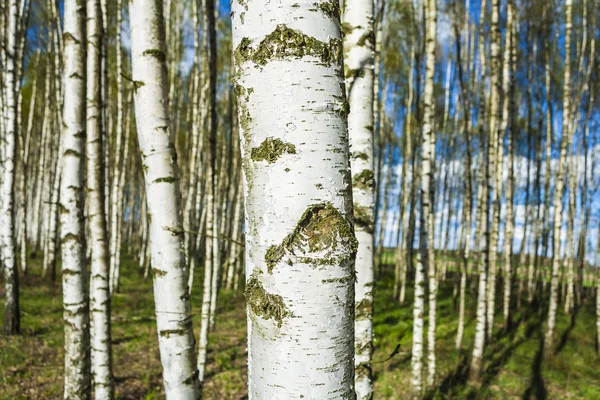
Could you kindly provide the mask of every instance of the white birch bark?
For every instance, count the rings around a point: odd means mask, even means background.
[[[243,201],[243,182],[241,178],[239,181],[235,203],[235,207],[233,215],[232,230],[231,237],[232,241],[229,254],[229,266],[226,283],[227,289],[232,289],[235,275],[238,273],[238,264],[240,260],[240,251],[238,243],[241,231],[241,225]]]
[[[208,35],[207,59],[208,75],[208,95],[206,99],[208,103],[208,109],[207,120],[209,144],[209,153],[212,196],[208,195],[207,200],[208,213],[213,213],[211,225],[207,221],[207,243],[212,243],[212,267],[211,294],[209,324],[209,329],[214,329],[218,288],[218,284],[220,273],[220,258],[218,232],[219,232],[219,215],[217,163],[217,128],[218,118],[216,112],[217,59],[216,38],[216,17],[218,13],[215,7],[215,0],[205,0],[205,13],[207,17],[206,31]]]
[[[85,4],[76,0],[66,0],[64,4],[64,70],[65,78],[63,146],[62,164],[63,174],[61,182],[60,201],[62,268],[64,314],[65,328],[65,374],[64,399],[89,399],[91,394],[90,378],[89,319],[87,281],[85,262],[83,215],[83,187],[84,171],[83,158],[85,154],[85,108],[86,104],[85,33]]]
[[[565,314],[567,314],[572,310],[574,297],[574,259],[575,255],[574,248],[574,223],[576,208],[576,193],[578,189],[577,179],[576,178],[578,166],[574,149],[573,150],[569,159],[569,187],[567,223],[567,236],[565,253],[566,271],[566,295],[563,297],[564,309]]]
[[[342,46],[338,2],[301,3],[291,0],[275,3],[251,0],[232,4],[233,45],[236,67],[235,87],[239,108],[246,207],[246,295],[248,314],[249,399],[303,398],[316,399],[354,398],[354,257],[358,245],[352,227],[351,179],[346,121],[347,105],[343,83]]]
[[[4,330],[5,334],[16,334],[20,332],[19,285],[19,279],[16,258],[16,247],[13,233],[15,224],[14,216],[15,194],[16,141],[18,136],[17,114],[18,110],[17,101],[17,90],[20,90],[20,85],[17,81],[18,75],[16,65],[16,59],[19,9],[17,0],[10,0],[7,11],[6,54],[4,77],[5,93],[4,101],[6,109],[4,134],[0,145],[3,149],[1,160],[3,165],[1,191],[2,202],[0,204],[0,236],[1,260],[4,268],[5,288],[5,307]]]
[[[500,29],[499,25],[500,5],[500,0],[492,0],[492,6],[490,34],[491,38],[490,93],[490,117],[489,121],[490,137],[489,145],[490,151],[488,160],[489,164],[488,177],[488,195],[490,196],[491,216],[488,245],[486,251],[488,274],[487,303],[487,337],[489,341],[492,337],[494,324],[496,287],[496,275],[498,250],[499,223],[502,192],[502,173],[504,156],[503,135],[500,118],[501,114],[500,99],[502,88],[500,61]]]
[[[420,232],[421,240],[421,253],[427,251],[427,255],[421,255],[425,262],[424,268],[427,270],[429,291],[428,296],[429,313],[427,339],[427,388],[432,388],[435,382],[436,361],[435,348],[437,285],[437,271],[435,261],[434,242],[435,208],[433,192],[435,185],[435,167],[436,133],[434,128],[435,122],[435,110],[434,85],[437,39],[437,0],[426,0],[427,5],[425,17],[426,29],[425,41],[426,61],[426,70],[424,94],[423,101],[424,105],[423,120],[423,149],[430,148],[428,152],[423,151],[421,169],[422,199],[422,207],[421,212],[426,220],[427,228],[422,223]],[[424,235],[428,236],[424,242]]]
[[[206,236],[205,243],[204,266],[203,296],[201,310],[201,323],[199,339],[198,356],[198,369],[200,382],[204,382],[205,366],[207,357],[208,337],[210,325],[213,274],[214,270],[212,263],[213,259],[213,251],[214,249],[212,240],[208,235],[212,235],[214,223],[214,214],[213,210],[209,208],[209,204],[213,204],[213,186],[212,175],[209,170],[206,175],[207,177],[207,184],[206,203],[203,211],[206,217]]]
[[[414,90],[414,65],[415,51],[414,44],[411,48],[411,56],[409,66],[408,95],[406,104],[407,112],[404,133],[406,139],[402,162],[401,183],[403,186],[400,210],[401,217],[402,235],[399,240],[398,247],[396,251],[396,270],[397,274],[394,289],[394,297],[398,296],[400,305],[404,304],[406,290],[407,270],[408,263],[406,259],[407,255],[407,250],[409,246],[408,239],[409,216],[408,207],[410,191],[407,184],[408,174],[408,170],[411,164],[412,156],[412,113]],[[398,292],[398,285],[401,286]],[[416,183],[412,182],[413,186]]]
[[[191,307],[187,288],[179,188],[178,181],[176,155],[172,136],[169,130],[170,123],[168,114],[164,36],[165,32],[161,3],[151,0],[132,0],[130,4],[132,71],[135,84],[135,108],[139,143],[143,161],[151,246],[151,261],[154,278],[154,293],[160,353],[166,397],[170,399],[195,399],[200,396],[198,374],[195,359]]]
[[[513,230],[514,223],[513,218],[514,169],[513,124],[511,123],[509,128],[509,121],[512,121],[512,114],[515,110],[513,97],[515,94],[513,90],[514,85],[513,70],[514,55],[513,46],[514,35],[513,18],[513,5],[512,0],[509,0],[507,4],[507,15],[506,38],[504,54],[503,73],[503,89],[504,95],[501,128],[500,129],[501,133],[505,133],[508,127],[510,130],[508,133],[508,178],[506,186],[506,213],[503,256],[504,274],[503,313],[505,327],[508,327],[510,314],[510,302],[512,278],[511,265]]]
[[[119,228],[121,216],[122,206],[123,181],[121,179],[122,172],[125,168],[126,158],[126,154],[121,155],[122,142],[124,123],[124,105],[122,75],[123,70],[122,63],[121,35],[122,15],[122,4],[121,0],[116,0],[116,59],[117,107],[114,161],[114,171],[112,179],[110,230],[110,281],[109,288],[111,293],[118,289],[118,276],[117,271],[120,265],[119,240]]]
[[[96,399],[112,399],[112,370],[110,316],[109,259],[104,196],[104,165],[102,121],[102,58],[101,54],[103,37],[102,18],[100,0],[87,0],[86,13],[87,54],[86,131],[86,200],[89,206],[89,236],[91,251],[90,309],[91,317],[91,353],[94,394]]]
[[[560,249],[561,245],[562,217],[562,200],[564,188],[564,181],[566,176],[567,151],[570,147],[571,143],[571,133],[569,130],[569,126],[571,118],[571,105],[570,101],[571,91],[571,70],[570,61],[572,21],[572,0],[565,0],[565,7],[566,22],[565,29],[565,68],[564,73],[562,134],[560,152],[554,194],[553,206],[554,210],[553,225],[553,250],[551,284],[550,301],[548,313],[548,318],[547,329],[545,337],[544,348],[546,352],[552,352],[558,300],[559,270],[561,259]]]
[[[37,100],[37,90],[39,82],[37,73],[32,84],[33,89],[30,97],[29,112],[27,122],[27,129],[23,144],[21,148],[21,156],[22,172],[19,179],[19,191],[21,195],[21,209],[20,222],[22,225],[20,236],[20,248],[21,268],[23,273],[27,273],[27,228],[29,204],[29,199],[33,185],[27,187],[26,182],[29,175],[29,155],[30,145],[33,128],[33,118],[35,113]],[[39,67],[40,53],[40,49],[36,52],[35,65]],[[58,113],[63,112],[59,108]]]
[[[469,373],[472,381],[477,382],[480,378],[482,370],[483,354],[485,342],[486,306],[487,272],[484,257],[480,256],[478,262],[478,287],[476,309],[476,328]],[[489,157],[489,150],[486,154],[485,138],[485,134],[482,134],[480,142],[480,158],[481,160],[477,204],[479,209],[476,224],[476,237],[479,241],[478,246],[480,252],[484,252],[487,245],[486,240],[489,225],[488,221],[489,197],[488,187],[485,182],[489,167],[485,165],[486,155]],[[484,31],[483,27],[486,13],[487,1],[483,0],[480,13],[479,52],[480,62],[482,66],[482,77],[479,110],[480,116],[479,127],[480,133],[484,133],[486,110],[484,91],[486,70],[485,69],[486,59],[485,52]],[[483,232],[487,234],[480,234]]]
[[[374,120],[373,109],[374,61],[373,0],[349,0],[344,3],[343,19],[344,27],[347,32],[344,38],[346,88],[350,109],[348,117],[348,129],[351,154],[351,164],[353,188],[352,192],[356,238],[358,239],[358,251],[356,256],[355,313],[355,388],[357,399],[362,400],[371,399],[373,395],[371,369],[373,325],[374,255],[374,214],[375,188],[373,165],[373,132]],[[383,216],[385,216],[387,204],[384,198]],[[381,222],[383,228],[385,224],[385,218]],[[380,236],[380,243],[384,238]]]

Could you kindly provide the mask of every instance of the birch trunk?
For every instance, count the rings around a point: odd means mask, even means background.
[[[563,117],[561,145],[557,171],[554,195],[553,244],[552,271],[551,282],[550,303],[548,313],[548,322],[544,345],[545,352],[549,352],[553,347],[554,332],[556,320],[556,314],[558,303],[558,286],[559,270],[561,259],[560,249],[561,245],[562,217],[562,199],[563,195],[566,166],[566,161],[567,151],[570,147],[571,143],[571,134],[569,130],[569,126],[571,118],[571,106],[570,102],[571,90],[571,70],[570,61],[572,21],[572,0],[566,0],[565,5],[566,24],[565,33],[565,63],[563,97]]]
[[[122,10],[122,4],[121,0],[117,0],[116,3],[116,59],[117,107],[114,161],[114,170],[112,180],[112,186],[111,199],[112,205],[110,210],[111,214],[110,221],[111,226],[110,231],[110,283],[109,288],[111,293],[118,290],[118,270],[120,265],[119,238],[119,228],[122,210],[122,200],[123,186],[124,182],[120,179],[122,172],[125,168],[126,156],[125,152],[121,155],[124,120],[123,108],[124,108],[123,90],[122,73],[123,75],[121,40]]]
[[[345,2],[343,16],[344,27],[350,32],[344,36],[346,89],[350,110],[348,117],[348,128],[350,148],[352,149],[351,164],[353,187],[352,194],[356,237],[358,241],[358,250],[356,255],[355,313],[355,389],[358,400],[370,399],[373,395],[371,367],[373,326],[374,251],[374,225],[375,191],[373,154],[373,128],[374,124],[373,103],[374,36],[373,25],[374,8],[372,0],[350,0]],[[386,210],[384,208],[381,223],[383,232]],[[380,236],[380,246],[384,237]],[[388,205],[384,198],[384,207]],[[388,180],[390,170],[388,165]]]
[[[461,98],[463,106],[463,121],[466,143],[465,187],[465,191],[462,214],[462,236],[461,238],[463,246],[459,247],[462,252],[462,260],[460,270],[459,305],[459,318],[457,330],[457,335],[455,344],[457,349],[461,349],[464,330],[465,300],[466,284],[471,243],[472,229],[472,219],[473,197],[471,167],[472,163],[471,150],[471,132],[472,128],[471,107],[469,92],[465,82],[462,59],[461,42],[461,38],[458,27],[458,13],[456,7],[456,3],[454,3],[454,31],[455,33],[458,75],[461,93]],[[466,62],[468,75],[468,69],[470,53],[470,49],[467,44],[467,57]],[[469,11],[465,12],[466,19],[465,26],[468,30],[468,19]]]
[[[401,184],[403,188],[400,208],[402,232],[402,237],[400,237],[396,253],[396,279],[394,287],[394,298],[398,294],[400,306],[404,304],[407,275],[407,250],[410,244],[408,242],[408,233],[409,215],[408,208],[410,191],[407,184],[408,171],[412,157],[412,113],[414,85],[414,59],[415,55],[414,46],[411,46],[411,56],[409,66],[409,73],[406,123],[404,131],[405,139],[406,137],[402,161]],[[400,285],[399,294],[398,291],[398,285]],[[411,182],[412,186],[416,183]]]
[[[352,226],[351,178],[346,120],[348,107],[344,93],[341,32],[338,2],[300,3],[288,0],[275,4],[250,0],[232,3],[233,44],[236,68],[235,89],[239,107],[246,207],[246,297],[248,312],[249,398],[354,398],[354,259],[358,245]],[[373,172],[365,173],[364,186],[373,187]]]
[[[27,130],[21,150],[22,173],[19,180],[19,191],[21,195],[21,216],[20,221],[22,225],[20,240],[20,245],[21,269],[25,275],[27,272],[27,228],[29,204],[28,200],[31,195],[31,188],[34,186],[27,187],[26,183],[27,179],[30,175],[28,172],[29,166],[29,159],[30,145],[33,128],[33,118],[35,113],[37,100],[38,74],[35,74],[32,86],[33,87],[30,99],[29,112],[27,123]],[[40,53],[39,49],[36,54],[36,60],[35,65],[39,67]],[[58,112],[63,112],[59,108]]]
[[[216,168],[217,164],[217,131],[216,96],[217,74],[216,70],[217,64],[215,15],[216,17],[215,0],[205,0],[205,13],[207,17],[206,24],[208,39],[207,57],[208,75],[208,95],[206,99],[208,103],[207,125],[209,130],[209,154],[210,166],[209,170],[212,195],[207,197],[207,212],[212,214],[212,223],[207,225],[207,243],[211,243],[212,247],[212,257],[210,264],[213,270],[211,284],[211,294],[209,324],[209,329],[214,329],[217,298],[218,281],[220,273],[220,260],[218,236],[219,217],[218,208],[218,187],[217,172]]]
[[[420,230],[420,250],[425,261],[424,269],[427,269],[429,292],[428,297],[429,313],[427,339],[428,349],[428,361],[427,388],[432,388],[435,383],[436,360],[435,353],[435,348],[437,285],[437,276],[434,247],[435,205],[434,197],[435,177],[436,133],[434,128],[435,119],[434,79],[435,75],[437,20],[437,0],[426,0],[427,5],[425,9],[426,37],[426,71],[423,104],[424,102],[423,127],[423,149],[430,148],[422,152],[421,177],[421,183],[422,219],[423,223]],[[426,241],[423,235],[427,235]]]
[[[486,305],[487,273],[484,257],[481,256],[481,251],[485,251],[487,245],[486,241],[489,236],[488,228],[489,224],[488,222],[489,194],[488,187],[485,183],[486,174],[489,174],[489,165],[485,164],[485,156],[490,156],[489,151],[486,153],[486,136],[484,132],[487,114],[484,94],[485,78],[486,72],[485,67],[486,61],[485,52],[484,31],[483,27],[485,20],[487,1],[483,0],[481,8],[480,19],[479,46],[479,54],[482,71],[482,76],[479,110],[479,114],[484,113],[479,118],[479,132],[481,136],[480,143],[480,159],[481,159],[477,204],[479,209],[476,224],[476,237],[479,241],[478,247],[480,252],[478,264],[478,286],[476,312],[476,328],[469,374],[471,380],[476,382],[481,378],[483,355],[485,343]],[[479,234],[482,232],[486,234]]]
[[[231,234],[232,241],[229,253],[229,266],[226,283],[227,289],[232,289],[233,287],[234,278],[237,273],[238,268],[237,267],[240,257],[239,258],[240,251],[238,241],[241,231],[241,225],[243,201],[243,182],[240,178],[239,181],[235,203],[235,207],[233,217],[232,236]]]
[[[17,103],[17,90],[20,90],[20,84],[17,80],[16,58],[19,9],[17,0],[9,0],[7,13],[6,50],[7,55],[4,74],[6,118],[3,142],[0,146],[4,149],[1,159],[3,164],[1,193],[2,201],[0,205],[0,232],[1,260],[4,268],[5,288],[5,302],[4,333],[11,335],[20,333],[19,281],[14,234],[14,219],[16,142],[18,135],[17,114],[18,110]]]
[[[87,36],[87,78],[86,171],[87,175],[86,186],[86,200],[89,206],[89,221],[91,257],[90,307],[91,317],[91,354],[95,399],[112,399],[112,365],[110,315],[111,306],[109,292],[109,259],[104,196],[104,165],[102,119],[102,53],[103,32],[100,0],[87,0],[86,30]]]
[[[203,73],[200,54],[200,29],[196,29],[194,36],[194,56],[195,68],[192,79],[192,111],[191,152],[189,160],[188,189],[184,212],[186,266],[189,270],[189,274],[194,274],[190,267],[192,265],[190,252],[192,251],[193,237],[191,233],[194,216],[194,211],[199,211],[193,209],[196,193],[199,189],[199,185],[197,161],[199,157],[199,150],[201,138],[201,125],[202,121],[199,115],[199,104],[201,77]],[[193,23],[195,27],[199,27],[199,9],[198,4],[199,0],[192,0],[192,13]],[[191,291],[193,285],[189,284]]]
[[[513,18],[513,4],[512,0],[508,0],[507,9],[507,17],[506,38],[504,55],[503,78],[503,90],[504,94],[501,132],[505,133],[508,127],[508,177],[506,185],[506,211],[503,258],[504,272],[504,287],[503,310],[504,324],[507,329],[510,322],[510,304],[512,279],[511,264],[513,232],[514,223],[513,218],[514,169],[514,146],[513,142],[514,130],[512,113],[515,112],[514,87],[514,74],[513,69],[515,53],[513,49],[514,33]]]
[[[133,79],[135,83],[135,105],[139,144],[143,161],[151,246],[151,261],[154,280],[154,294],[160,353],[166,397],[174,399],[197,399],[200,395],[199,383],[194,350],[191,307],[187,288],[180,201],[179,180],[173,139],[169,129],[170,124],[167,101],[167,86],[164,37],[165,33],[161,4],[151,0],[132,0],[130,5],[131,45]]]
[[[88,308],[87,273],[85,263],[85,254],[83,218],[83,190],[84,170],[86,98],[85,25],[86,12],[84,3],[75,0],[66,0],[64,4],[64,74],[65,78],[63,146],[62,164],[63,174],[61,182],[60,201],[62,268],[65,339],[65,372],[64,399],[87,399],[91,398],[90,373],[89,312]]]
[[[490,102],[490,139],[489,146],[490,150],[488,176],[488,195],[491,196],[490,203],[492,209],[488,244],[485,255],[487,259],[488,277],[487,300],[487,338],[491,340],[493,332],[495,309],[497,256],[500,210],[501,205],[502,183],[501,177],[502,173],[504,156],[503,135],[501,131],[500,116],[501,75],[500,64],[500,29],[499,24],[500,0],[492,0],[491,29]]]
[[[575,160],[576,156],[575,152],[573,150],[570,157],[569,178],[570,176],[569,186],[567,234],[565,257],[566,265],[567,269],[566,274],[566,294],[563,298],[565,315],[572,311],[574,296],[574,259],[575,255],[574,248],[574,222],[576,210],[576,193],[578,189],[577,179],[576,176],[578,172],[578,165]]]

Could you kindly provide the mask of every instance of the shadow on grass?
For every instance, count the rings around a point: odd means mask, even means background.
[[[544,356],[544,337],[540,326],[538,335],[539,346],[536,354],[532,362],[532,376],[530,385],[525,392],[523,396],[523,400],[527,400],[533,397],[538,400],[545,400],[547,397],[547,393],[542,375],[542,367]]]
[[[577,315],[579,310],[578,306],[576,304],[571,314],[571,321],[569,326],[562,335],[558,346],[555,352],[555,355],[558,355],[564,348],[568,340],[570,334],[574,328],[576,324]]]
[[[463,350],[463,356],[461,360],[453,371],[449,373],[439,385],[437,390],[431,392],[424,398],[429,399],[434,399],[437,392],[445,395],[450,395],[456,388],[464,387],[467,383],[469,372],[469,360],[468,351]]]

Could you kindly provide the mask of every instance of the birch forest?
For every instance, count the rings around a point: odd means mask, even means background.
[[[593,0],[230,0],[0,0],[0,400],[24,399],[313,400],[340,399],[600,399],[600,3]]]

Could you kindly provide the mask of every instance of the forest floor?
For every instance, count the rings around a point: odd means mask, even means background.
[[[438,364],[437,387],[427,398],[496,399],[557,399],[561,398],[600,399],[600,357],[596,355],[596,323],[593,300],[589,298],[572,319],[559,308],[556,347],[549,359],[543,360],[543,337],[546,308],[514,313],[514,324],[508,332],[502,329],[502,306],[499,300],[494,339],[486,348],[483,383],[477,390],[466,383],[468,361],[475,328],[474,279],[467,295],[465,332],[462,351],[455,350],[455,340],[458,321],[458,312],[453,300],[453,282],[451,278],[440,284],[436,353]],[[40,274],[39,259],[30,261],[30,273],[21,280],[22,335],[14,337],[0,336],[0,399],[62,399],[63,369],[63,334],[60,283],[54,284]],[[142,271],[128,258],[123,261],[121,291],[113,296],[112,330],[114,370],[117,399],[158,399],[163,397],[151,279],[144,279]],[[376,399],[405,399],[409,387],[410,351],[412,340],[412,290],[408,291],[405,306],[400,306],[392,298],[393,273],[390,265],[384,269],[378,282],[375,296],[374,361],[386,360],[400,344],[399,353],[386,362],[378,362],[373,365]],[[223,291],[219,298],[215,331],[211,332],[204,395],[204,399],[246,399],[246,322],[243,295]],[[200,310],[201,294],[201,279],[196,279],[192,296],[194,311]],[[4,303],[0,300],[0,321],[3,321]],[[195,328],[197,337],[200,326],[196,317]]]

